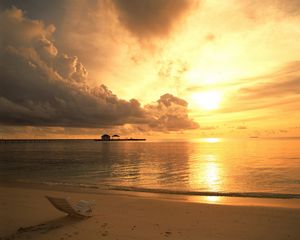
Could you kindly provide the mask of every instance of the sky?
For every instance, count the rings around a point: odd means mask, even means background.
[[[48,1],[27,0],[1,0],[0,8],[0,137],[5,138],[95,138],[103,133],[116,134],[126,137],[193,139],[204,137],[296,137],[300,135],[300,0],[229,0],[225,1],[209,0],[59,0]]]

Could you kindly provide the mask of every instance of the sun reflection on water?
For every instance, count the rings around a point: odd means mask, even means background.
[[[220,201],[220,197],[218,196],[206,196],[205,195],[204,200],[210,203],[216,203]]]
[[[203,174],[204,182],[208,187],[211,191],[218,191],[219,189],[219,179],[220,181],[219,167],[217,163],[217,160],[215,156],[210,154],[211,155],[206,155],[204,156],[205,160],[204,168],[203,171],[205,171],[201,174]]]
[[[221,170],[222,172],[221,166],[219,162],[219,159],[215,156],[217,155],[209,154],[204,154],[206,155],[202,155],[195,159],[191,162],[191,174],[190,183],[194,189],[199,189],[197,190],[201,191],[201,189],[207,189],[211,192],[217,192],[221,190],[222,181],[221,176]],[[208,200],[217,200],[217,198],[211,197],[212,198],[208,198]]]
[[[205,176],[205,181],[210,188],[212,190],[216,190],[218,188],[219,172],[218,166],[214,163],[211,162],[206,164],[204,176]]]

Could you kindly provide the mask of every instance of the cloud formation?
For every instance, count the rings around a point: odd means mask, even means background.
[[[231,101],[233,104],[222,109],[222,113],[231,112],[239,112],[256,110],[267,109],[272,110],[278,113],[280,109],[287,111],[294,111],[300,108],[299,102],[300,98],[300,61],[295,61],[289,63],[272,73],[265,75],[247,79],[247,82],[241,82],[240,87],[232,95]]]
[[[192,2],[188,0],[135,0],[128,1],[118,0],[113,0],[120,22],[132,33],[139,38],[164,37],[170,33],[177,21],[181,19],[190,7]]]
[[[257,83],[253,86],[241,88],[242,98],[246,99],[250,99],[257,98],[255,99],[272,98],[276,98],[288,96],[295,96],[300,94],[300,61],[295,61],[288,64],[278,71],[264,77],[259,77],[256,79]]]
[[[255,0],[245,0],[243,1],[237,1],[237,4],[241,4],[242,7],[247,16],[255,20],[257,20],[257,18],[263,18],[270,17],[269,14],[276,15],[280,15],[283,17],[299,16],[300,6],[300,1],[298,0],[291,0],[287,1],[283,0],[267,0],[263,1]]]
[[[150,128],[156,130],[162,131],[166,130],[175,131],[186,129],[194,129],[198,128],[198,124],[189,120],[188,116],[187,107],[188,103],[184,100],[176,97],[170,94],[165,94],[154,104],[150,104],[145,106],[146,111],[153,117],[149,124]]]
[[[127,101],[119,98],[104,85],[93,87],[89,86],[88,72],[76,56],[70,56],[59,51],[52,40],[55,29],[53,25],[45,26],[43,22],[26,18],[21,10],[14,7],[0,14],[0,22],[1,36],[4,36],[0,48],[0,118],[1,124],[20,126],[41,126],[84,127],[88,128],[99,127],[112,127],[127,124],[142,124],[153,130],[166,131],[189,129],[198,126],[187,116],[187,103],[183,100],[168,94],[162,96],[155,105],[147,105],[144,109],[137,100],[133,99]]]

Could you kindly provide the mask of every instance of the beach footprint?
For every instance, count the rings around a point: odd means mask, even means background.
[[[104,231],[104,233],[103,231],[101,235],[104,237],[106,237],[107,236],[109,232],[108,231]]]
[[[103,228],[107,227],[108,225],[108,223],[104,223],[100,226]]]
[[[133,230],[131,231],[135,230],[136,226],[134,226],[136,225],[132,226],[131,230]]]
[[[172,233],[173,232],[167,231],[164,233],[165,238],[166,237],[170,237]]]

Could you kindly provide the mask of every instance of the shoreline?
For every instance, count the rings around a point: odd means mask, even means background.
[[[287,207],[235,205],[217,204],[211,204],[188,201],[167,196],[163,198],[122,194],[114,192],[92,193],[71,191],[52,189],[44,189],[6,186],[0,185],[1,200],[0,209],[0,236],[4,239],[60,239],[70,239],[74,240],[83,239],[147,239],[216,239],[296,239],[300,238],[300,230],[298,226],[300,219],[300,209]],[[95,201],[94,217],[84,220],[80,220],[69,217],[55,209],[46,199],[46,195],[66,198],[71,202],[82,200]]]
[[[15,182],[9,182],[5,183],[0,183],[0,188],[17,188],[42,190],[57,191],[85,194],[111,195],[132,197],[159,200],[172,201],[187,202],[203,204],[232,205],[230,206],[255,206],[268,207],[289,208],[300,209],[300,198],[280,198],[258,197],[237,196],[225,195],[226,196],[218,195],[211,195],[207,194],[205,195],[181,194],[171,193],[163,191],[158,192],[150,191],[133,191],[124,189],[116,188],[108,188],[106,189],[95,186],[79,186],[55,184]]]

